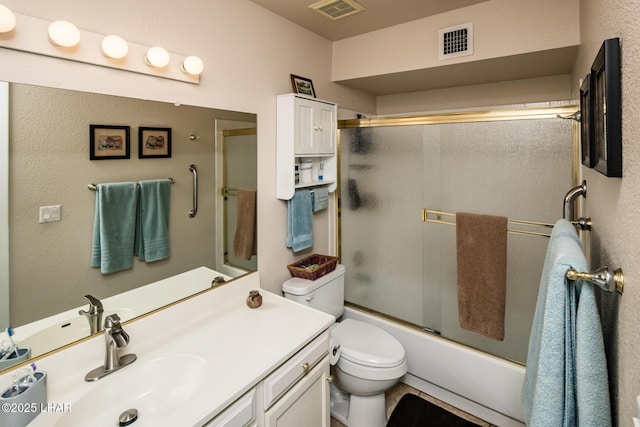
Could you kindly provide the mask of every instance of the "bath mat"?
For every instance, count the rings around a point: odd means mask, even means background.
[[[387,424],[387,427],[480,427],[479,425],[461,418],[456,415],[413,394],[405,394],[400,400],[394,409]]]

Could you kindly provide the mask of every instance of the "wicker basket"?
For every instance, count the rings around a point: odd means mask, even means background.
[[[332,271],[336,268],[338,258],[336,257],[314,254],[295,263],[288,265],[291,276],[311,280],[315,280]]]

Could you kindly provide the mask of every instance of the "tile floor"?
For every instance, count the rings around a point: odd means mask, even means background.
[[[402,396],[407,393],[416,394],[424,399],[444,408],[456,414],[461,417],[477,424],[483,427],[495,427],[495,426],[472,415],[464,412],[441,401],[431,396],[400,382],[386,393],[386,400],[387,418],[390,416],[394,408]],[[331,421],[331,427],[346,427],[342,423],[332,418]]]

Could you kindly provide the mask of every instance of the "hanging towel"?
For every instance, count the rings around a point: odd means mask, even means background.
[[[311,195],[308,189],[295,190],[294,196],[288,202],[287,247],[292,248],[293,252],[297,252],[312,247],[313,243],[313,233]]]
[[[137,214],[137,224],[134,254],[138,256],[141,261],[151,262],[165,259],[170,256],[169,233],[169,221],[171,186],[171,181],[167,179],[147,180],[139,182],[139,200]]]
[[[317,212],[328,208],[328,187],[319,187],[314,190],[312,196],[313,208],[313,212]]]
[[[497,340],[504,340],[504,325],[506,290],[507,219],[503,217],[463,213],[456,213],[457,269],[458,312],[460,327]]]
[[[233,255],[243,259],[250,260],[252,255],[256,254],[255,245],[256,238],[255,234],[256,226],[256,190],[248,189],[237,189],[236,220],[233,247]]]
[[[522,392],[523,413],[526,424],[530,427],[563,426],[578,426],[582,427],[611,426],[611,416],[606,363],[602,333],[595,298],[593,285],[578,281],[574,283],[566,279],[566,272],[570,267],[580,271],[587,271],[587,263],[574,227],[567,220],[559,220],[554,227],[547,250],[529,343],[527,362]]]
[[[132,268],[135,232],[137,196],[136,183],[132,182],[101,184],[97,186],[91,260],[91,267],[100,268],[102,274],[108,274],[123,270]]]
[[[596,285],[584,283],[579,290],[576,318],[576,349],[575,353],[576,391],[578,426],[583,427],[590,427],[611,426],[611,414],[607,365],[605,353],[603,333],[596,301]]]

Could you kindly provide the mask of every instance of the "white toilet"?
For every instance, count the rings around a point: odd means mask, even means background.
[[[332,343],[340,345],[339,357],[333,368],[333,374],[339,388],[351,395],[346,395],[337,390],[331,390],[331,412],[333,417],[350,427],[384,427],[387,423],[385,411],[385,391],[397,383],[407,372],[407,364],[405,351],[401,344],[389,333],[371,324],[351,319],[346,319],[334,325],[330,332]],[[338,264],[335,270],[314,281],[297,278],[288,279],[282,287],[285,297],[333,315],[338,319],[344,312],[344,284],[345,266]]]

